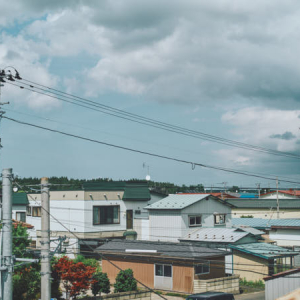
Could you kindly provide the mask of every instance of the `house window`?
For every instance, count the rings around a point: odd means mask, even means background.
[[[215,214],[214,217],[214,224],[217,225],[225,224],[226,220],[226,214]]]
[[[37,207],[32,207],[32,216],[35,217],[41,217],[41,207],[39,206],[35,206]]]
[[[16,212],[16,220],[19,221],[26,222],[26,216],[25,212]]]
[[[210,265],[209,261],[205,261],[202,263],[198,264],[194,266],[195,274],[196,275],[206,274],[210,273]]]
[[[200,226],[201,226],[201,215],[196,215],[192,216],[189,216],[189,227]]]
[[[108,224],[119,224],[120,222],[120,206],[93,206],[93,225]]]
[[[155,264],[155,275],[157,276],[168,277],[172,277],[172,267],[171,265]]]
[[[140,215],[141,214],[141,210],[135,210],[135,214]]]
[[[27,210],[26,208],[27,212],[27,216],[31,216],[32,215],[32,211],[31,208],[32,210],[31,206],[27,206]]]

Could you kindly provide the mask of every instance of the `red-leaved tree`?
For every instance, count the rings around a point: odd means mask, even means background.
[[[95,272],[96,268],[84,265],[82,262],[75,263],[70,259],[66,256],[60,258],[57,263],[53,266],[55,270],[58,274],[65,289],[66,293],[75,298],[83,292],[90,288],[90,286],[96,281],[92,277]]]

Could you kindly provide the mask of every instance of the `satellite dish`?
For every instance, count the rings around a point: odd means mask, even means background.
[[[13,191],[16,192],[18,192],[18,187],[13,187]]]
[[[151,178],[150,175],[147,175],[146,178],[147,181],[150,181]]]

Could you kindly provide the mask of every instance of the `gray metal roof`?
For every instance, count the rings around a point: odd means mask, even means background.
[[[244,198],[246,199],[239,198],[241,199],[228,199],[224,202],[230,203],[237,208],[265,208],[270,209],[271,207],[276,208],[277,206],[277,200],[275,199],[257,199],[249,198],[251,199]],[[283,209],[300,209],[300,199],[284,199],[280,200],[280,208]]]
[[[96,249],[97,252],[115,254],[130,255],[124,250],[128,249],[141,250],[158,250],[154,255],[160,254],[159,257],[168,257],[190,259],[200,259],[209,257],[220,256],[228,255],[228,252],[204,247],[196,246],[191,243],[183,243],[161,242],[144,241],[134,240],[112,240]],[[143,256],[153,256],[153,253],[142,253]],[[140,253],[134,253],[135,257]]]
[[[265,229],[273,227],[271,226],[282,227],[300,227],[300,219],[274,219],[268,220],[270,219],[254,218],[232,218],[231,221],[233,226],[249,226],[251,227]]]
[[[233,249],[234,249],[266,259],[272,259],[276,258],[294,256],[299,254],[299,252],[292,251],[288,249],[274,245],[266,243],[252,243],[248,244],[236,245],[232,245],[228,246]]]
[[[215,243],[213,242],[224,243],[234,243],[249,234],[248,232],[241,231],[237,231],[240,229],[234,228],[199,228],[192,231],[185,236],[181,239],[179,240],[189,241],[193,241],[210,242]]]
[[[254,235],[261,235],[266,233],[262,231],[249,226],[245,226],[235,225],[234,228],[237,228],[249,233],[253,234]]]
[[[144,208],[149,209],[173,209],[180,210],[193,204],[210,196],[209,194],[172,194]]]

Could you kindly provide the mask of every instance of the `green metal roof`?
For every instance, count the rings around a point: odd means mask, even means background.
[[[298,252],[292,251],[282,247],[277,246],[272,244],[262,243],[248,243],[250,244],[233,245],[229,245],[230,248],[246,253],[253,255],[269,260],[277,258],[294,256],[299,254]]]
[[[11,204],[16,205],[28,205],[29,203],[27,196],[27,194],[23,192],[19,192],[21,193],[13,193],[13,203]]]
[[[142,182],[143,183],[116,181],[108,181],[106,182],[88,182],[83,184],[83,189],[86,191],[124,191],[123,198],[121,199],[125,201],[128,200],[150,200],[151,198],[149,189],[147,184]]]
[[[270,209],[271,207],[276,208],[277,206],[277,200],[275,199],[229,199],[224,202],[226,202],[231,204],[237,208],[265,208]],[[281,199],[279,202],[280,209],[300,209],[300,199]]]

